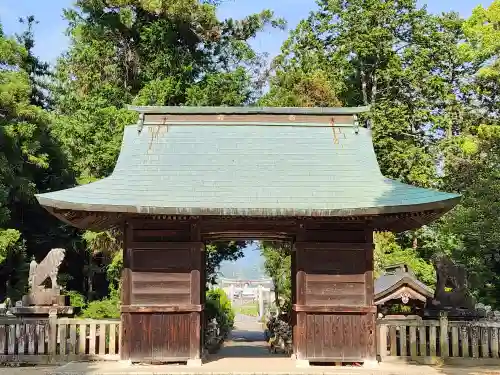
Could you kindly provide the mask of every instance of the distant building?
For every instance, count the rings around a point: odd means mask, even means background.
[[[273,285],[271,279],[267,278],[252,280],[221,278],[218,281],[218,286],[223,289],[232,301],[238,300],[257,300],[259,297],[259,288],[262,288],[262,294],[266,304],[270,301],[273,289]]]

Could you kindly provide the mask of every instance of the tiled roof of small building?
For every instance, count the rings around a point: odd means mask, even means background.
[[[387,267],[384,274],[375,279],[374,284],[374,294],[375,302],[380,299],[392,293],[399,288],[407,286],[419,293],[424,297],[429,298],[433,296],[433,290],[419,280],[409,268],[405,265]]]
[[[399,282],[404,279],[411,280],[410,284],[418,287],[427,292],[432,296],[433,292],[429,287],[424,284],[412,275],[408,273],[398,273],[392,274],[383,275],[377,278],[374,283],[374,294],[377,295],[384,292],[384,291],[388,290]]]

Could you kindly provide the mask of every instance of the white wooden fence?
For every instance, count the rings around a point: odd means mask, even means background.
[[[42,319],[0,317],[0,363],[9,362],[38,363],[42,364],[61,363],[76,360],[119,360],[120,320],[99,320],[60,318],[53,317]]]
[[[14,362],[38,364],[61,363],[76,360],[119,360],[120,323],[118,319],[98,320],[51,317],[47,319],[0,317],[0,363]],[[377,323],[377,353],[381,361],[399,360],[429,363],[436,363],[441,360],[462,359],[488,361],[500,364],[500,346],[499,337],[500,323],[490,322],[451,322],[444,316],[438,320],[402,319],[380,319]]]
[[[476,359],[500,364],[499,337],[500,322],[482,322],[450,321],[444,316],[437,320],[405,319],[380,319],[377,323],[377,334],[378,339],[377,350],[381,360],[385,361],[397,358],[407,360],[414,360],[426,363],[436,363],[440,361],[451,362],[455,359]]]

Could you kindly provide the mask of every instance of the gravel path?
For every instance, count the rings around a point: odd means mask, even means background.
[[[218,353],[214,355],[214,358],[237,358],[235,357],[246,358],[275,357],[277,356],[269,353],[267,344],[265,340],[262,324],[259,322],[257,317],[255,317],[238,314],[235,317],[235,327],[232,332],[230,338],[225,342],[223,347]]]

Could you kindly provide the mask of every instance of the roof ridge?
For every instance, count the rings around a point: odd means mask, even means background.
[[[141,113],[156,114],[281,114],[290,115],[297,114],[320,115],[353,115],[368,112],[371,106],[349,107],[253,107],[249,106],[233,107],[225,107],[221,106],[217,107],[209,106],[138,106],[128,105],[127,109]]]
[[[319,123],[303,122],[266,122],[258,121],[254,122],[250,121],[233,121],[229,122],[213,121],[171,121],[167,120],[163,121],[149,121],[145,120],[140,124],[143,126],[196,126],[200,127],[205,126],[249,126],[272,127],[293,127],[322,128],[343,127],[352,128],[361,127],[355,123],[351,124],[345,123],[337,123],[333,124],[330,122]],[[128,126],[138,125],[136,124],[129,124]]]

